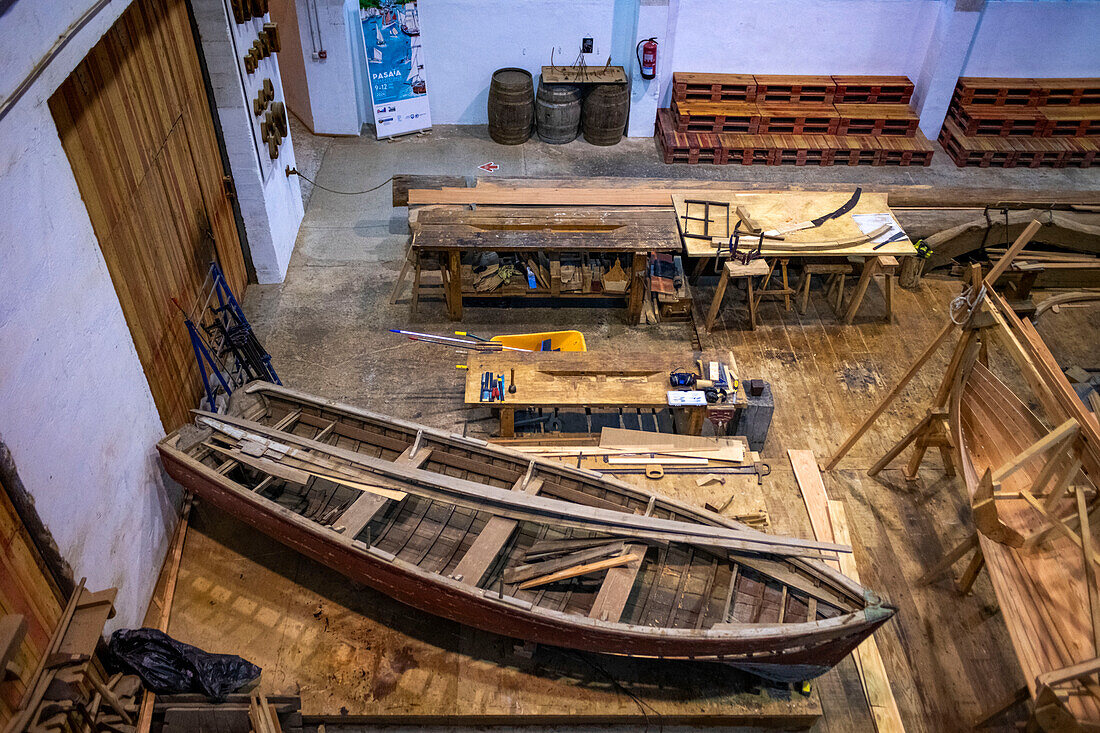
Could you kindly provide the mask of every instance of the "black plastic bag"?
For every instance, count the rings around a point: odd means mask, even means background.
[[[219,700],[259,677],[262,669],[236,655],[213,654],[173,639],[159,630],[147,628],[118,630],[111,635],[109,650],[120,667],[139,676],[147,689],[160,694],[198,693]]]

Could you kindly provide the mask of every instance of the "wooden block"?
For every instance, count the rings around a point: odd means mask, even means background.
[[[0,683],[4,680],[9,664],[18,652],[26,633],[27,627],[27,622],[25,617],[19,614],[8,614],[0,617]]]

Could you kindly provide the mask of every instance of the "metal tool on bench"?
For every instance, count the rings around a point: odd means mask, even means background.
[[[751,248],[744,250],[740,250],[740,241],[742,234],[740,231],[742,221],[738,220],[730,237],[728,245],[729,253],[729,258],[743,265],[747,265],[762,255],[762,247],[765,236],[763,232],[753,236],[758,236],[757,242],[755,248]],[[720,248],[716,260],[716,268],[722,253]]]
[[[504,374],[497,375],[490,371],[487,371],[482,374],[480,398],[480,402],[493,402],[498,401],[503,402],[505,399]]]
[[[671,387],[703,391],[706,401],[711,404],[725,402],[728,398],[730,393],[736,393],[737,387],[737,379],[732,374],[726,365],[716,361],[712,361],[708,363],[707,377],[702,376],[705,372],[702,361],[697,361],[697,372],[679,369],[671,371],[669,379]]]

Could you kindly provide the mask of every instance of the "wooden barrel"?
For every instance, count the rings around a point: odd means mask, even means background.
[[[579,86],[564,84],[547,84],[540,77],[535,104],[535,114],[538,136],[542,141],[553,144],[562,144],[570,142],[578,136],[580,122],[582,94]]]
[[[621,139],[625,129],[629,107],[629,97],[627,84],[595,84],[584,100],[582,118],[582,127],[585,140],[592,144],[604,146],[617,144]]]
[[[534,124],[534,90],[532,76],[527,70],[516,68],[503,68],[494,72],[491,81],[488,100],[488,123],[490,137],[497,143],[508,145],[522,144],[531,136]]]

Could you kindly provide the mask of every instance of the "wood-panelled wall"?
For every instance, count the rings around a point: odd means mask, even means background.
[[[32,674],[48,643],[53,629],[60,618],[62,610],[60,595],[30,537],[15,510],[2,483],[0,483],[0,615],[19,614],[26,618],[27,632],[14,661],[22,671],[20,679],[0,684],[0,727],[7,723],[25,690],[24,680]]]
[[[182,316],[173,299],[189,312],[197,301],[211,261],[217,259],[238,298],[244,295],[246,272],[231,206],[224,192],[223,169],[185,0],[135,0],[50,99],[50,107],[116,290],[165,429],[169,431],[190,420],[188,411],[197,406],[202,394],[200,376]]]

